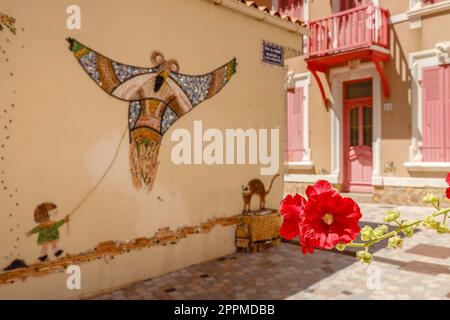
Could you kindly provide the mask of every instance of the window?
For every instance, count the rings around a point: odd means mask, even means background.
[[[372,108],[368,107],[364,107],[363,116],[363,144],[366,146],[372,147],[373,139],[372,140],[373,135],[373,131]]]
[[[350,146],[358,146],[359,144],[359,108],[352,108],[350,112]]]
[[[286,158],[288,162],[302,162],[304,157],[303,134],[303,116],[304,94],[304,87],[297,87],[292,89],[288,90],[287,95],[287,151]]]
[[[350,125],[350,146],[355,146],[364,145],[372,148],[373,127],[372,122],[372,108],[364,106],[365,107],[355,107],[350,110],[349,120],[350,122],[349,127]],[[361,111],[362,112],[361,119],[360,116]],[[360,130],[360,126],[362,126],[362,130]],[[362,134],[362,136],[359,135]]]
[[[412,9],[419,9],[424,7],[446,1],[448,0],[411,0],[410,3],[411,10]]]
[[[354,99],[359,98],[372,97],[372,80],[367,80],[369,81],[358,82],[346,84],[345,89],[346,90],[345,95],[345,99]]]
[[[422,95],[422,148],[423,161],[428,162],[450,162],[450,69],[449,65],[423,68]]]
[[[304,13],[305,0],[279,0],[278,3],[278,10],[284,14],[289,16],[298,18],[303,20],[305,18]]]
[[[333,10],[333,13],[336,13],[348,10],[369,4],[373,1],[370,0],[333,0],[332,6]]]

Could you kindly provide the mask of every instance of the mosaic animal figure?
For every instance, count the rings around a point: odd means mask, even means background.
[[[130,168],[133,184],[138,189],[145,187],[150,192],[155,180],[158,163],[158,155],[162,138],[173,123],[202,102],[216,95],[230,80],[236,71],[237,62],[235,58],[211,72],[203,75],[188,75],[179,73],[180,66],[176,60],[166,60],[162,53],[157,51],[153,52],[150,59],[154,66],[149,68],[131,66],[114,61],[91,49],[72,38],[68,38],[70,49],[82,67],[95,82],[106,92],[116,98],[129,102],[128,123],[129,127],[130,159]]]
[[[273,185],[274,181],[280,174],[276,174],[272,179],[269,186],[268,190],[266,191],[264,184],[260,179],[253,179],[249,181],[247,185],[242,186],[242,193],[244,204],[243,213],[251,212],[251,200],[254,195],[257,195],[260,199],[260,210],[265,210],[265,201],[266,197],[270,192]]]

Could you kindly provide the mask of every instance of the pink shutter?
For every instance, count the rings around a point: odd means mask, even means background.
[[[445,123],[444,127],[445,127],[444,143],[445,147],[445,160],[446,162],[450,162],[450,65],[446,65],[444,71],[445,69],[445,101],[444,105]]]
[[[445,103],[444,68],[442,67],[423,68],[423,98],[422,113],[423,121],[422,125],[423,143],[422,149],[423,155],[423,161],[436,162],[445,161],[445,109],[444,107]]]
[[[288,162],[298,162],[302,161],[304,152],[303,147],[303,88],[295,88],[295,90],[288,91],[288,104],[287,108],[288,126]]]

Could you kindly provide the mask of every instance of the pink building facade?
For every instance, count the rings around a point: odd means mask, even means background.
[[[420,204],[422,197],[427,191],[440,190],[445,187],[443,178],[450,169],[450,35],[450,1],[402,0],[335,0],[327,1],[295,0],[271,1],[272,9],[303,19],[309,28],[311,35],[304,38],[304,56],[286,61],[289,69],[287,81],[285,176],[285,191],[302,193],[307,185],[319,179],[326,179],[345,192],[370,194],[374,202],[382,202],[396,204]]]

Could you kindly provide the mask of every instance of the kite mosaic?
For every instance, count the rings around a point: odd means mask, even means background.
[[[167,132],[171,125],[197,105],[217,94],[229,81],[236,72],[237,63],[235,58],[224,65],[206,74],[196,76],[179,73],[179,63],[174,59],[166,60],[162,53],[154,51],[151,56],[151,61],[155,66],[148,68],[136,67],[116,62],[102,55],[75,40],[69,37],[70,49],[88,75],[107,93],[121,100],[129,102],[128,122],[129,128],[130,158],[130,168],[133,184],[137,189],[144,188],[151,190],[156,177],[159,149],[163,135]]]

